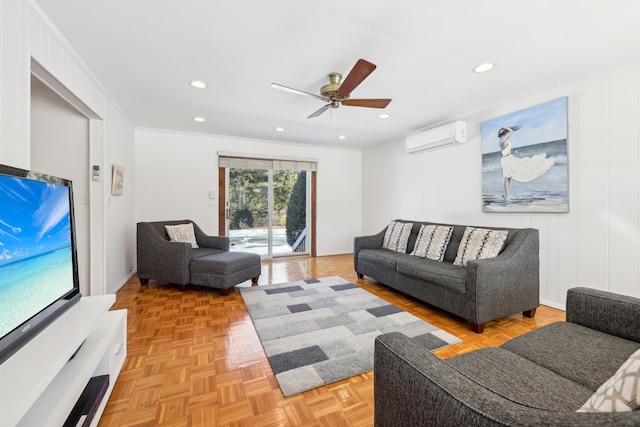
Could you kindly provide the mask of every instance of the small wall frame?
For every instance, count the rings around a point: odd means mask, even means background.
[[[114,195],[118,195],[118,196],[123,194],[124,174],[124,167],[116,164],[114,164],[112,170],[112,181],[111,194]]]

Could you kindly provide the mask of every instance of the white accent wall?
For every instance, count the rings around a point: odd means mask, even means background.
[[[467,120],[469,138],[466,145],[415,155],[405,154],[403,140],[363,151],[363,233],[370,234],[380,231],[391,219],[398,218],[476,225],[537,228],[540,234],[540,297],[544,304],[564,309],[567,288],[584,286],[640,297],[640,193],[640,107],[640,60],[629,64],[578,80],[526,93],[511,100],[475,113],[452,118]],[[530,107],[562,96],[569,96],[569,126],[569,186],[570,212],[562,214],[524,213],[483,213],[481,189],[481,147],[480,130],[482,122],[515,111]]]
[[[327,255],[349,253],[353,251],[353,237],[360,234],[362,213],[361,198],[361,152],[357,150],[322,147],[229,137],[145,129],[137,129],[136,134],[136,221],[152,221],[190,219],[194,221],[208,234],[218,235],[218,205],[210,206],[209,191],[214,191],[218,197],[218,152],[231,152],[252,155],[280,156],[318,160],[317,184],[317,255]]]
[[[91,275],[90,294],[113,293],[127,281],[131,267],[135,267],[134,177],[134,128],[131,122],[110,98],[100,82],[67,42],[64,37],[33,0],[0,0],[0,163],[26,169],[31,169],[32,150],[30,130],[31,118],[30,92],[32,59],[38,63],[72,94],[96,114],[99,120],[91,120],[90,127],[92,134],[98,128],[101,134],[92,136],[89,152],[89,163],[86,158],[86,152],[68,150],[66,156],[87,168],[94,164],[100,165],[102,172],[102,181],[81,184],[90,188],[90,203],[93,214],[89,233],[92,243],[91,260],[98,260]],[[111,165],[115,163],[124,166],[126,170],[124,196],[110,197]]]
[[[75,228],[80,290],[83,295],[90,295],[90,239],[90,212],[89,169],[85,166],[89,164],[89,119],[73,107],[47,86],[34,79],[31,89],[31,168],[44,173],[69,179],[73,182]],[[68,156],[71,151],[75,156]]]

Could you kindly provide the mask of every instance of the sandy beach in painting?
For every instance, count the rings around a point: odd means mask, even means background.
[[[510,201],[505,203],[504,198],[502,168],[500,164],[501,153],[499,151],[483,154],[482,167],[483,211],[488,212],[568,212],[569,203],[568,196],[568,176],[566,140],[561,140],[521,147],[513,150],[514,155],[521,157],[531,157],[537,154],[544,153],[555,160],[555,164],[551,169],[541,176],[529,182],[523,183],[512,180],[510,188]]]

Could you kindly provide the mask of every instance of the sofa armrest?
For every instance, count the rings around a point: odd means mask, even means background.
[[[633,341],[640,342],[640,299],[599,290],[582,287],[568,289],[566,305],[566,320],[592,329]]]
[[[230,245],[230,241],[229,237],[223,236],[210,236],[206,234],[192,221],[196,238],[198,246],[202,247],[219,249],[225,251],[229,251]]]
[[[467,291],[476,304],[476,319],[467,319],[479,324],[519,312],[537,308],[539,304],[539,238],[538,231],[534,229],[520,229],[512,238],[507,246],[497,257],[493,258],[469,261],[467,265]]]
[[[188,284],[190,280],[189,264],[192,256],[191,254],[192,248],[190,243],[176,242],[172,242],[163,238],[151,224],[144,222],[137,223],[137,270],[138,276],[143,278],[160,280],[178,284]]]
[[[381,248],[386,230],[386,226],[382,231],[374,235],[364,236],[360,236],[354,237],[354,268],[357,272],[357,265],[358,253],[363,249],[377,249]]]
[[[512,402],[490,391],[456,370],[401,333],[393,332],[376,337],[374,355],[374,414],[376,427],[415,426],[572,426],[632,426],[640,420],[640,412],[594,413],[561,412],[536,409]]]

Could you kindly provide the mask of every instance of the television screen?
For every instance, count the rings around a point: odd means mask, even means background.
[[[79,288],[75,244],[72,186],[70,181],[63,179],[0,165],[0,362],[5,360],[79,298]]]

